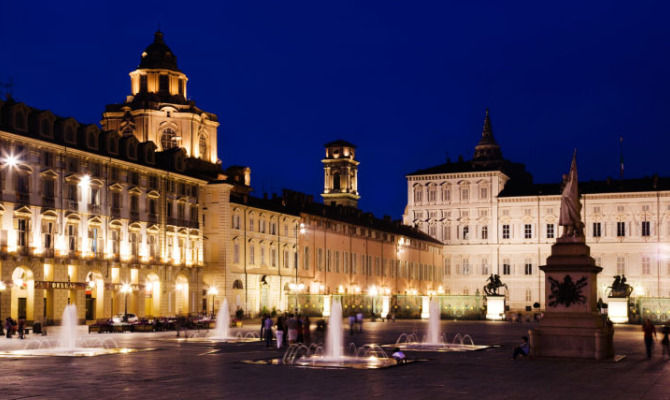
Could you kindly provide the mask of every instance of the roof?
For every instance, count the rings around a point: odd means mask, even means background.
[[[259,198],[248,195],[247,196],[231,193],[230,202],[248,205],[252,207],[298,216],[302,214],[306,214],[338,221],[349,224],[407,237],[442,246],[441,242],[411,226],[405,225],[398,220],[394,221],[387,217],[381,219],[376,217],[371,213],[366,213],[354,207],[330,206],[314,201],[312,196],[306,194],[285,189],[281,196],[274,195],[270,198]]]
[[[613,179],[584,181],[579,183],[579,194],[585,194],[627,193],[636,192],[645,192],[670,190],[670,177],[663,177],[654,176],[634,179],[623,179],[617,180]],[[511,181],[497,197],[511,197],[560,195],[562,187],[561,183],[523,184],[515,184]]]
[[[532,184],[532,176],[526,170],[524,164],[516,163],[506,160],[501,160],[495,163],[487,164],[482,164],[472,161],[464,161],[460,159],[456,163],[449,160],[446,163],[415,171],[406,176],[415,176],[454,173],[499,171],[505,174],[514,180],[527,184]]]
[[[153,69],[151,68],[166,69],[181,72],[177,66],[177,57],[165,43],[163,39],[163,34],[161,31],[157,31],[154,35],[154,40],[142,53],[139,68],[144,69]]]
[[[323,146],[328,147],[335,147],[339,146],[355,148],[357,147],[353,144],[344,140],[340,139],[327,143]]]

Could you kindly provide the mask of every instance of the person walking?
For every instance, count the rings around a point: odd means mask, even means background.
[[[281,349],[284,339],[284,319],[282,315],[277,316],[276,329],[276,341],[277,349]]]
[[[272,339],[272,328],[273,322],[272,320],[267,314],[263,322],[263,326],[265,337],[266,347],[268,347],[269,349]]]
[[[24,339],[25,329],[25,320],[23,319],[19,319],[18,324],[18,338],[20,339]]]
[[[5,321],[6,337],[7,339],[11,338],[12,330],[12,322],[11,317],[7,317]]]
[[[642,327],[644,334],[644,343],[645,343],[647,359],[651,359],[654,340],[656,337],[656,330],[650,319],[646,319]]]
[[[669,336],[670,332],[670,326],[666,323],[667,324],[663,326],[662,331],[663,337],[661,341],[662,347],[662,357],[666,355],[670,358],[670,340]]]
[[[359,333],[362,333],[363,331],[363,314],[362,312],[358,312],[356,315],[356,320],[359,326]]]
[[[298,333],[297,330],[297,321],[294,315],[295,314],[289,314],[289,318],[287,322],[288,334],[288,341],[289,345],[296,343]]]

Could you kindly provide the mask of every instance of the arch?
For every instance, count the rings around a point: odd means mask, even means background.
[[[235,279],[231,288],[240,290],[244,289],[244,286],[241,280],[239,279]]]
[[[333,182],[333,190],[340,190],[341,188],[341,180],[340,173],[338,172],[334,172],[332,176]]]
[[[180,274],[175,280],[175,289],[176,293],[175,304],[175,309],[177,314],[189,314],[189,284],[188,280],[184,275]]]
[[[104,315],[104,308],[105,300],[104,296],[105,292],[105,283],[103,274],[98,270],[92,270],[87,273],[85,280],[87,284],[86,293],[85,315],[86,320],[94,320]]]
[[[33,272],[29,267],[23,266],[19,266],[14,269],[12,273],[11,289],[10,293],[11,299],[11,316],[15,319],[22,319],[30,321],[34,320],[34,308],[35,304],[34,285],[34,277]]]
[[[160,309],[161,297],[161,283],[159,278],[157,274],[151,271],[146,277],[144,285],[145,305],[145,316],[157,316],[161,315]]]

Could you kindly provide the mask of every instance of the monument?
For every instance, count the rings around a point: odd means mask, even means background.
[[[507,285],[501,282],[499,274],[491,274],[488,279],[487,284],[483,289],[486,295],[487,309],[486,319],[491,320],[502,320],[505,315],[505,295],[499,293],[499,289],[504,287],[507,292]]]
[[[561,196],[559,223],[563,228],[563,234],[552,247],[551,255],[547,260],[547,265],[539,267],[545,274],[545,313],[538,328],[530,332],[531,355],[538,357],[559,357],[601,359],[613,357],[613,327],[607,318],[600,315],[597,310],[597,274],[602,270],[590,255],[590,248],[585,244],[584,225],[581,219],[581,206],[578,190],[576,155],[575,151],[568,176],[564,180],[564,186]]]

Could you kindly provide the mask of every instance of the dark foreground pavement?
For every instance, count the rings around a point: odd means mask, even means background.
[[[158,348],[154,351],[86,358],[44,358],[0,359],[0,399],[96,399],[119,398],[146,399],[295,399],[337,398],[348,399],[373,398],[400,399],[555,399],[566,400],[589,399],[670,399],[670,363],[660,358],[660,343],[651,362],[645,359],[640,326],[617,326],[615,336],[616,353],[628,356],[621,362],[550,359],[535,359],[511,360],[512,349],[533,325],[502,322],[459,322],[443,321],[442,326],[450,339],[456,332],[472,334],[477,344],[499,344],[503,347],[478,352],[458,353],[407,353],[411,358],[426,358],[427,361],[384,370],[317,370],[280,366],[246,365],[240,360],[280,357],[282,352],[267,349],[260,343],[219,345],[203,344],[183,344],[155,339],[171,338],[173,334],[120,334],[112,335],[121,345],[139,348]],[[344,337],[357,343],[392,343],[401,332],[423,331],[428,323],[419,321],[399,321],[395,323],[366,323],[364,334]],[[0,339],[0,348],[15,340]]]

